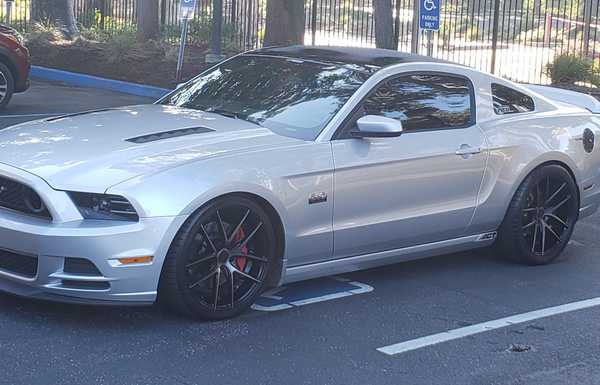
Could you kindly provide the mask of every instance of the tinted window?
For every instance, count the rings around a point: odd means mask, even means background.
[[[467,126],[474,122],[471,99],[472,95],[470,83],[467,79],[446,75],[430,74],[424,75],[414,74],[395,78],[384,83],[364,102],[363,111],[364,115],[379,115],[402,121],[404,130],[455,128]]]
[[[268,128],[280,134],[308,140],[314,140],[321,131],[351,96],[372,73],[362,66],[332,64],[278,57],[264,57],[252,55],[243,55],[229,60],[203,74],[187,85],[165,98],[161,103],[212,112],[247,120]]]
[[[496,114],[507,114],[527,112],[534,111],[535,108],[533,99],[527,95],[508,87],[497,84],[491,84],[492,93],[494,110]]]

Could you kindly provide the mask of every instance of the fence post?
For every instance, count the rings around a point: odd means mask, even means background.
[[[413,20],[412,29],[411,36],[412,34],[411,41],[411,52],[418,55],[419,47],[419,7],[419,0],[413,0]]]
[[[592,8],[592,4],[593,0],[584,0],[584,27],[583,45],[584,43],[583,51],[584,55],[589,55],[590,37],[591,28]]]
[[[500,0],[494,0],[493,26],[492,35],[492,50],[491,65],[490,72],[495,75],[496,65],[496,57],[498,38],[499,22]]]
[[[6,10],[5,19],[6,24],[10,24],[12,19],[12,12],[13,0],[6,0],[5,3]]]
[[[552,27],[553,17],[550,13],[546,15],[545,25],[544,42],[544,46],[550,46],[552,37],[551,38],[552,32]]]
[[[311,27],[312,45],[314,46],[316,45],[316,41],[317,25],[316,26],[317,20],[317,8],[318,4],[317,0],[312,0],[311,11]]]
[[[401,4],[401,0],[396,0],[395,4],[395,8],[396,16],[394,20],[394,46],[396,50],[398,50],[400,43],[399,45],[400,33],[400,18]]]

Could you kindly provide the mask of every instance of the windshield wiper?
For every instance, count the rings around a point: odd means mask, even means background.
[[[210,108],[206,109],[202,109],[206,112],[218,114],[227,117],[237,119],[241,118],[235,113],[224,109],[216,108]]]

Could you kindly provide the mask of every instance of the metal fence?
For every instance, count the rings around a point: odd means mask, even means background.
[[[519,81],[539,83],[550,82],[545,73],[545,66],[561,53],[572,52],[583,54],[597,60],[600,55],[600,27],[599,0],[442,0],[442,21],[440,30],[430,35],[421,32],[413,34],[413,23],[416,19],[413,10],[414,0],[392,0],[394,27],[399,51],[411,51],[412,46],[421,54],[429,52],[433,56],[491,72]],[[306,0],[306,44],[374,47],[375,43],[373,0]],[[260,47],[264,34],[267,0],[223,0],[223,42],[240,50]],[[75,0],[75,12],[77,20],[83,27],[100,29],[110,34],[135,29],[136,2],[144,0]],[[195,18],[190,25],[190,44],[203,44],[209,41],[212,10],[212,0],[200,0]],[[160,21],[164,40],[176,43],[180,34],[178,14],[179,0],[160,0]],[[22,29],[27,29],[30,21],[30,0],[15,0],[10,22]],[[0,16],[6,18],[3,5]]]

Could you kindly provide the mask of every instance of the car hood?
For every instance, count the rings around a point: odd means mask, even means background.
[[[55,189],[89,192],[102,192],[110,187],[133,177],[154,173],[186,163],[206,158],[239,152],[298,144],[299,140],[278,135],[267,129],[248,122],[201,111],[158,105],[143,105],[95,111],[25,123],[0,131],[0,162],[39,176]]]

